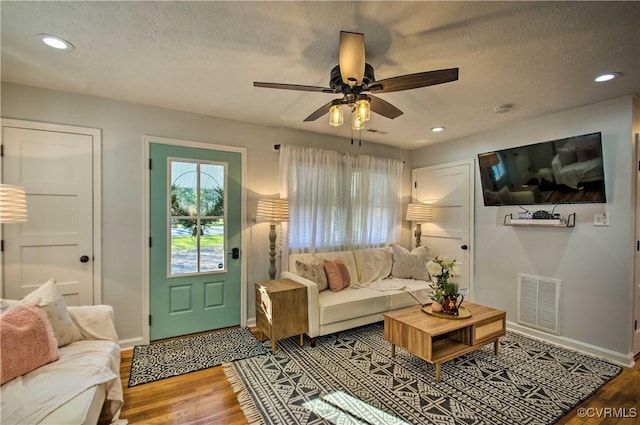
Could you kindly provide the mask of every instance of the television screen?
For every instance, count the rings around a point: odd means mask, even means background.
[[[601,132],[548,141],[514,148],[481,153],[478,156],[484,202],[485,206],[577,203],[605,203],[605,179],[602,150]]]

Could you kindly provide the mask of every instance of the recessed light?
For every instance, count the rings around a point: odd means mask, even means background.
[[[73,50],[74,46],[70,42],[59,37],[54,35],[46,34],[40,34],[39,36],[44,43],[50,47],[60,50]]]
[[[436,127],[432,127],[431,130],[433,132],[441,132],[445,130],[445,127],[441,126],[434,126]]]
[[[621,73],[613,72],[609,72],[611,73],[606,73],[598,76],[593,80],[596,82],[604,82],[612,80],[621,76]]]

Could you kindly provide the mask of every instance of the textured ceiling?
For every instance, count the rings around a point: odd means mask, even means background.
[[[329,127],[326,116],[310,124],[302,119],[337,95],[254,88],[253,81],[328,86],[330,69],[337,64],[340,30],[365,33],[367,62],[374,67],[377,80],[421,71],[460,67],[460,81],[436,86],[378,95],[405,112],[394,121],[374,114],[367,127],[380,132],[362,132],[361,139],[410,149],[485,131],[512,122],[640,92],[640,2],[52,2],[1,2],[2,80],[53,89],[122,100],[279,127],[287,127],[351,138],[350,126]],[[74,43],[72,52],[56,52],[44,46],[36,35],[40,33],[56,34]],[[623,77],[608,83],[594,84],[592,78],[604,71],[622,72]],[[500,104],[514,104],[512,111],[498,115],[493,109]],[[436,135],[428,130],[437,124],[448,129]]]

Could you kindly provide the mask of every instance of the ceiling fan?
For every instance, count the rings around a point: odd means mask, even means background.
[[[343,124],[342,105],[346,105],[352,109],[352,128],[356,130],[364,128],[364,123],[369,120],[371,111],[393,120],[404,113],[385,100],[367,93],[386,93],[407,90],[450,82],[458,80],[458,68],[454,68],[422,72],[398,76],[376,81],[373,67],[365,61],[365,49],[364,34],[351,32],[341,31],[339,46],[339,64],[331,70],[330,75],[329,87],[261,82],[254,82],[254,87],[317,92],[336,94],[342,94],[342,98],[332,100],[309,115],[304,121],[313,121],[330,112],[330,125],[337,126]]]

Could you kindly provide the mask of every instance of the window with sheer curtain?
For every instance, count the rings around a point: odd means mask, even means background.
[[[361,155],[353,155],[313,148],[281,145],[279,157],[281,196],[289,200],[290,219],[288,226],[288,246],[290,252],[315,252],[358,249],[380,246],[396,242],[398,229],[400,225],[402,182],[402,161]]]

